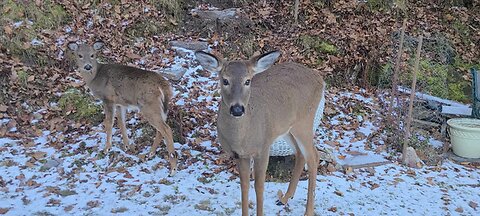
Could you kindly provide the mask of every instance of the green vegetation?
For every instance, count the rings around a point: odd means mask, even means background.
[[[165,28],[164,23],[149,19],[141,19],[130,27],[126,29],[126,34],[130,37],[134,38],[141,37],[148,37],[152,36],[157,35],[162,32]]]
[[[370,10],[374,11],[378,11],[385,10],[390,8],[391,1],[379,0],[369,0],[365,2],[368,6]]]
[[[454,66],[449,65],[445,65],[433,62],[426,60],[420,60],[420,70],[418,76],[418,85],[422,87],[423,91],[440,97],[462,102],[468,102],[470,99],[470,82],[464,79]],[[411,82],[411,74],[407,80]]]
[[[7,0],[0,4],[0,9],[2,13],[0,20],[0,25],[5,27],[0,29],[0,45],[4,47],[12,54],[19,57],[25,62],[29,64],[37,64],[43,67],[48,61],[44,54],[37,50],[34,45],[31,44],[32,40],[37,39],[38,35],[43,31],[53,30],[69,22],[70,21],[70,17],[61,5],[57,4],[50,0],[43,1],[38,5],[33,1],[21,1]]]
[[[183,15],[183,10],[182,6],[183,4],[183,0],[151,0],[150,3],[155,6],[156,9],[162,12],[166,17],[167,22],[159,22],[158,20],[154,20],[148,17],[141,18],[131,25],[126,29],[126,34],[130,37],[134,38],[139,37],[149,37],[160,34],[166,32],[171,32],[175,31],[181,22]]]
[[[468,70],[472,67],[478,67],[478,64],[467,64],[458,59],[455,60],[453,65],[442,64],[425,59],[421,59],[419,67],[419,72],[417,75],[417,89],[422,92],[432,94],[432,95],[457,101],[462,102],[468,102],[472,99],[470,97],[471,91],[470,86],[470,82],[463,77],[460,71],[464,71]],[[387,63],[382,66],[379,72],[371,74],[370,80],[373,84],[383,88],[389,88],[391,84],[391,79],[393,75],[393,64]],[[409,87],[412,81],[412,71],[413,59],[410,59],[408,68],[411,69],[404,73],[400,72],[400,81],[401,85]]]
[[[67,90],[62,96],[59,101],[59,105],[66,114],[70,116],[77,120],[86,120],[91,121],[95,123],[100,123],[103,117],[102,110],[101,106],[95,104],[93,98],[89,95],[85,94],[78,90],[73,88]],[[71,111],[71,114],[67,114]]]
[[[429,143],[429,139],[423,137],[428,136],[428,133],[422,133],[418,134],[415,134],[409,138],[409,146],[413,147],[416,151],[417,154],[420,159],[428,165],[431,166],[437,165],[438,162],[442,160],[442,149],[440,148],[436,148]]]
[[[267,168],[267,172],[266,181],[275,182],[286,182],[290,181],[295,160],[294,156],[288,156],[284,157],[280,156],[270,156],[270,161]]]
[[[155,5],[157,9],[158,9],[166,14],[172,18],[179,19],[177,18],[181,18],[182,14],[182,10],[183,0],[152,0],[151,3]]]
[[[463,22],[459,20],[455,20],[452,25],[452,26],[460,37],[462,41],[462,42],[467,43],[467,44],[471,42],[471,37],[470,27],[468,26]]]
[[[318,36],[302,35],[299,40],[301,40],[299,42],[304,48],[314,52],[329,54],[333,55],[338,54],[338,50],[336,46],[325,41],[319,38]]]
[[[402,10],[406,10],[406,0],[368,0],[366,3],[368,7],[371,11],[382,11],[389,10],[392,8],[398,8]]]
[[[27,86],[28,78],[29,74],[24,70],[21,70],[17,72],[18,80],[18,81],[23,87]]]

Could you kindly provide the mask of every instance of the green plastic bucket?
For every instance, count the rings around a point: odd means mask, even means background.
[[[447,123],[449,126],[449,131],[453,152],[457,155],[461,157],[468,158],[480,158],[480,120],[471,118],[455,118],[447,121]]]

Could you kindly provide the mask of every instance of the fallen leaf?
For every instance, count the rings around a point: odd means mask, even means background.
[[[367,153],[365,153],[357,151],[351,150],[353,151],[346,151],[346,153],[352,155],[352,156],[367,155]]]
[[[469,206],[475,210],[477,209],[478,205],[476,202],[472,201],[470,201],[469,204]]]
[[[0,208],[0,214],[6,214],[10,209],[11,208]]]
[[[344,196],[343,192],[342,192],[338,190],[334,191],[335,194],[342,197]]]
[[[331,172],[335,172],[336,170],[335,166],[331,163],[330,162],[327,166],[327,171]]]
[[[68,205],[70,206],[66,206],[64,209],[64,211],[68,212],[72,210],[74,207],[74,205]]]
[[[87,206],[91,208],[95,208],[99,206],[100,205],[100,201],[98,200],[91,200],[93,201],[88,201],[87,204]]]
[[[48,153],[44,152],[38,151],[40,152],[36,152],[31,155],[32,157],[33,158],[38,161],[39,160],[43,159],[46,155]]]
[[[333,206],[329,208],[328,211],[335,212],[337,212],[337,207],[335,206]]]
[[[372,183],[370,189],[373,190],[379,187],[380,187],[380,185],[376,183]]]
[[[8,25],[6,25],[5,27],[4,25],[4,29],[3,27],[5,33],[8,35],[11,35],[13,32],[12,28]]]
[[[353,168],[351,167],[346,167],[345,170],[345,174],[347,174],[347,175],[353,172]]]
[[[142,57],[140,55],[133,53],[127,53],[126,56],[132,59],[139,59]]]
[[[340,145],[341,144],[337,141],[333,141],[327,140],[325,141],[324,142],[324,143],[330,146],[335,147]]]
[[[64,197],[77,194],[75,191],[71,190],[62,190],[58,192],[58,195],[60,195]]]

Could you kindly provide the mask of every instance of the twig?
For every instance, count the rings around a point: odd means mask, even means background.
[[[398,78],[398,71],[400,67],[400,63],[403,53],[403,47],[405,32],[407,21],[408,20],[404,19],[403,22],[400,39],[399,50],[395,65],[392,83],[392,93],[388,110],[390,123],[393,125],[393,114],[394,98],[395,98],[397,94]]]
[[[408,141],[410,137],[411,133],[410,130],[412,119],[413,108],[413,104],[415,96],[416,86],[417,76],[420,58],[423,40],[423,35],[421,35],[419,39],[418,47],[417,48],[415,61],[414,65],[413,76],[411,92],[410,97],[408,113],[406,122],[405,133],[405,137],[403,145],[402,158],[402,160],[405,164],[405,158],[406,152],[408,145]]]
[[[472,30],[477,31],[479,30],[477,29],[471,25],[469,24],[467,24]]]
[[[424,125],[431,127],[440,127],[441,125],[437,123],[426,121],[417,119],[413,119],[413,122]]]
[[[298,25],[298,21],[299,5],[299,0],[295,0],[294,9],[294,15],[295,25]]]
[[[379,162],[374,162],[362,164],[350,165],[346,164],[341,166],[343,166],[345,168],[351,167],[353,169],[367,168],[372,167],[380,166],[393,163],[390,161],[381,161]]]

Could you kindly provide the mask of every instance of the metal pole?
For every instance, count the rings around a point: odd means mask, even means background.
[[[474,68],[472,68],[471,71],[473,77],[472,82],[472,107],[472,117],[475,118],[480,119],[480,73]]]

